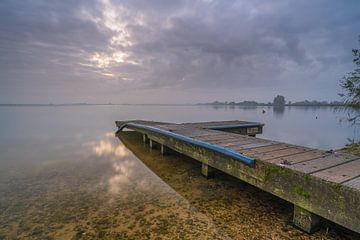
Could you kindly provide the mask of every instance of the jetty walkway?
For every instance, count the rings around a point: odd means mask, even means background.
[[[149,143],[150,147],[160,146],[163,155],[172,150],[180,153],[202,162],[202,174],[207,177],[212,177],[215,170],[219,170],[244,181],[294,204],[294,212],[293,221],[296,226],[309,233],[315,231],[319,226],[323,218],[336,223],[354,231],[360,233],[360,157],[348,154],[321,150],[259,138],[255,135],[262,133],[263,124],[251,122],[234,121],[188,123],[178,124],[137,120],[131,121],[115,121],[119,132],[126,128],[139,132],[143,135],[143,141]]]

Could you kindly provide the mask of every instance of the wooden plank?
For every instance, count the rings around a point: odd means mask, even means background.
[[[343,184],[343,185],[353,188],[360,190],[360,177],[357,177],[353,179],[344,183]]]
[[[257,127],[262,128],[262,125],[258,123],[250,122],[234,122],[232,123],[227,123],[209,124],[201,126],[204,128],[209,128],[214,130],[218,130],[220,131],[234,129],[246,128]],[[216,127],[215,129],[211,127]],[[230,129],[229,127],[230,125]]]
[[[221,143],[224,143],[224,140],[220,139],[219,140],[213,139],[215,140],[206,140],[205,142],[211,143],[212,144],[221,145]],[[235,139],[234,138],[231,142],[230,140],[232,139],[226,139],[230,141],[225,141],[225,144],[230,142],[230,143],[233,142],[231,143],[238,141]]]
[[[244,145],[250,144],[254,144],[262,142],[261,141],[261,140],[254,138],[246,138],[248,139],[240,140],[239,140],[233,143],[226,144],[226,145],[234,150],[238,150],[238,148]]]
[[[247,139],[245,140],[238,141],[240,140],[238,140],[233,142],[219,143],[217,144],[225,147],[233,148],[231,149],[238,150],[236,149],[243,145],[252,144],[257,143],[253,141],[255,140]]]
[[[358,158],[358,157],[352,155],[342,154],[331,154],[331,155],[321,158],[319,158],[304,162],[288,166],[289,168],[305,173],[311,173],[323,170],[332,167],[345,163]]]
[[[223,139],[215,140],[211,140],[209,141],[216,142],[216,144],[220,145],[229,144],[229,146],[235,145],[240,142],[248,141],[250,140],[242,140],[231,138],[227,139]]]
[[[190,137],[194,138],[196,137],[205,136],[218,135],[223,133],[218,131],[213,131],[198,129],[184,129],[186,130],[182,130],[172,131],[175,133]]]
[[[312,160],[318,158],[324,157],[330,155],[330,154],[320,150],[311,150],[311,151],[295,154],[293,155],[285,156],[278,158],[269,160],[269,162],[280,165],[292,165],[298,163],[307,161]]]
[[[250,137],[246,135],[242,135],[234,133],[221,131],[215,130],[210,130],[213,131],[223,134],[226,134],[227,136],[239,139],[244,139],[253,138],[255,137]]]
[[[265,161],[269,161],[268,160],[292,155],[305,152],[310,151],[309,149],[302,147],[293,147],[284,149],[281,150],[273,151],[265,153],[259,153],[255,155],[259,158],[259,160]]]
[[[154,127],[158,127],[165,130],[172,131],[181,130],[185,130],[189,128],[186,128],[186,126],[179,124],[168,124],[166,125],[157,125]]]
[[[280,150],[293,147],[294,145],[287,144],[281,143],[277,143],[279,144],[274,144],[269,146],[259,147],[248,149],[244,150],[247,152],[260,153],[264,153],[274,151]]]
[[[346,163],[321,171],[317,172],[313,174],[312,175],[326,180],[338,183],[341,183],[349,180],[355,178],[355,177],[360,176],[360,159]]]
[[[244,124],[250,124],[255,122],[249,122],[236,120],[232,120],[230,121],[214,121],[206,122],[188,123],[183,123],[183,125],[191,126],[202,127],[214,126],[223,125],[227,125]]]
[[[236,140],[240,139],[236,137],[236,138],[232,136],[225,133],[224,133],[217,135],[205,136],[195,137],[195,138],[203,141],[214,140],[223,140],[230,139]]]
[[[260,142],[251,143],[238,146],[233,148],[235,150],[241,150],[254,148],[261,147],[270,146],[276,144],[278,144],[278,142],[272,141],[258,141]]]
[[[185,136],[215,144],[218,143],[222,143],[235,142],[243,139],[247,139],[251,137],[238,135],[236,134],[226,133],[219,131],[212,130],[192,129],[186,129],[184,130],[174,131],[174,133],[180,134]]]
[[[211,141],[213,140],[224,141],[226,142],[227,140],[240,141],[248,141],[249,139],[248,137],[242,138],[244,137],[235,137],[227,135],[214,135],[212,136],[207,136],[195,137],[195,139],[198,139],[204,141]]]
[[[251,140],[247,140],[240,141],[237,139],[221,139],[217,140],[215,139],[213,140],[206,140],[206,142],[210,142],[208,143],[224,146],[222,145],[227,145],[228,147],[233,149],[233,146],[237,146],[240,143],[244,143],[244,141],[246,141],[248,143],[253,143],[255,142]]]

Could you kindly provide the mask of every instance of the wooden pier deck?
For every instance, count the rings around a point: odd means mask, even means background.
[[[116,124],[120,132],[124,127],[142,133],[144,142],[149,142],[150,147],[160,145],[162,153],[166,153],[169,148],[202,162],[202,173],[210,178],[215,169],[222,171],[294,204],[294,224],[305,231],[310,233],[318,228],[323,218],[336,223],[356,232],[360,233],[360,157],[343,153],[329,152],[321,150],[253,137],[262,132],[263,125],[258,123],[235,121],[191,123],[177,124],[136,120],[134,121],[117,121]]]

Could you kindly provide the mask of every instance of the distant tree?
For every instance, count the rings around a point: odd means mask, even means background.
[[[345,91],[346,92],[339,95],[343,97],[343,99],[344,103],[349,106],[355,108],[360,108],[360,48],[356,49],[352,49],[353,61],[355,65],[355,69],[353,71],[346,74],[341,81],[341,86]],[[360,34],[359,36],[359,46],[360,44]]]
[[[276,106],[285,106],[285,97],[280,95],[278,95],[274,98],[273,103],[273,105]]]

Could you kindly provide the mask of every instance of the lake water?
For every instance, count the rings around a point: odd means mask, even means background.
[[[224,174],[218,173],[216,178],[207,180],[200,175],[200,164],[193,160],[177,154],[162,156],[157,149],[151,150],[142,143],[138,135],[130,132],[125,133],[119,138],[115,137],[115,120],[140,119],[173,122],[188,122],[238,119],[265,123],[264,132],[260,137],[323,149],[337,149],[342,147],[351,139],[358,139],[359,133],[357,128],[346,121],[347,113],[328,107],[315,108],[289,107],[276,112],[271,108],[241,108],[202,106],[125,106],[106,105],[102,106],[0,107],[0,240],[5,239],[320,239],[359,239],[359,236],[334,225],[328,224],[314,235],[307,235],[294,228],[291,223],[292,205]]]

